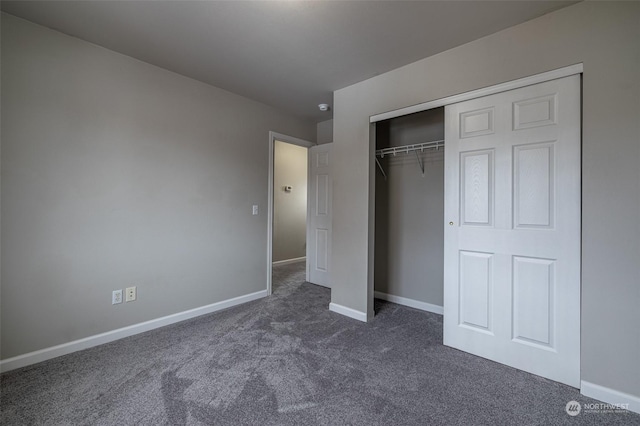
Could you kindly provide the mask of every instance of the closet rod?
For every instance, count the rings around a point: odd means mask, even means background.
[[[438,140],[422,143],[391,147],[386,148],[377,150],[375,153],[377,157],[384,158],[385,155],[407,154],[411,152],[429,150],[437,150],[444,146],[444,140]]]
[[[375,161],[386,181],[387,176],[382,166],[377,157],[383,158],[386,155],[408,154],[411,152],[415,153],[417,160],[423,176],[424,176],[424,165],[419,156],[418,151],[424,152],[424,150],[439,150],[439,148],[444,146],[444,140],[438,140],[418,144],[414,144],[392,147],[381,149],[375,151]]]

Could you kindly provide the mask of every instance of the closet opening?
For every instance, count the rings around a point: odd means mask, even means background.
[[[581,200],[581,79],[577,68],[570,67],[433,102],[445,106],[444,112],[433,109],[411,115],[373,117],[377,165],[371,158],[370,166],[377,169],[374,181],[374,250],[372,286],[378,298],[429,311],[443,313],[443,344],[476,355],[574,387],[580,386]],[[422,150],[422,144],[446,136],[445,149]],[[415,153],[416,146],[424,158]]]
[[[377,298],[436,313],[443,314],[444,234],[443,228],[444,214],[444,141],[445,123],[444,106],[424,111],[377,122],[375,127],[376,143],[374,291]]]

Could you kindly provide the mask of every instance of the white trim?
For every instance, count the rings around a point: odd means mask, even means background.
[[[554,70],[483,88],[426,102],[371,116],[369,121],[372,123],[444,106],[477,98],[536,84],[577,74],[583,73],[583,64],[579,63]]]
[[[37,363],[85,349],[100,345],[186,320],[252,301],[267,296],[266,289],[256,292],[170,315],[88,337],[21,355],[0,361],[0,372],[5,372]]]
[[[383,292],[375,291],[374,293],[374,297],[383,300],[402,305],[421,310],[434,313],[436,314],[443,315],[443,306],[436,305],[416,300],[398,296],[388,294]]]
[[[311,206],[310,187],[312,180],[311,174],[312,164],[312,154],[309,148],[308,150],[307,161],[307,199],[306,208],[307,214],[305,226],[305,254],[307,259],[312,259],[310,250],[309,241],[312,241],[311,235],[310,220],[310,212],[312,211]],[[310,275],[311,263],[307,261],[305,271],[305,281],[310,283]]]
[[[290,264],[306,261],[306,257],[302,256],[304,257],[293,258],[279,261],[275,261],[271,263],[273,266]]]
[[[363,322],[367,322],[367,314],[363,312],[334,303],[329,303],[329,310],[336,313],[358,320]]]
[[[272,295],[272,276],[273,256],[272,252],[273,248],[273,217],[274,191],[273,187],[274,179],[274,161],[275,141],[277,140],[288,143],[309,148],[315,144],[309,141],[271,131],[269,131],[268,183],[268,195],[267,218],[268,222],[267,255],[267,283],[266,290],[268,295]]]
[[[304,147],[309,148],[318,144],[316,144],[307,140],[275,132],[270,131],[270,136],[272,140],[278,140],[282,142]]]
[[[582,380],[580,390],[582,395],[602,401],[609,404],[629,404],[628,410],[636,413],[640,413],[640,397],[618,391]]]

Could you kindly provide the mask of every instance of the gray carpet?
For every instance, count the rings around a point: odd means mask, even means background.
[[[640,414],[583,413],[571,418],[565,412],[565,404],[572,399],[582,403],[595,402],[580,395],[578,390],[442,346],[442,317],[386,302],[376,301],[377,317],[367,325],[328,311],[330,290],[304,282],[304,263],[274,268],[274,296],[1,375],[1,424],[6,425],[258,425],[422,425],[426,424],[469,425],[538,425],[575,424],[640,425]]]

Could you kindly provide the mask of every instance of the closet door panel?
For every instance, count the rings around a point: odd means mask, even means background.
[[[546,142],[548,143],[520,145],[514,147],[514,174],[513,178],[514,182],[514,226],[518,228],[553,228],[555,198],[554,193],[555,181],[554,142]]]
[[[492,107],[477,110],[464,112],[460,114],[460,139],[475,137],[482,135],[494,134],[494,108]]]
[[[572,76],[447,106],[445,116],[445,201],[444,344],[576,387],[580,384],[580,139],[580,76]]]
[[[492,333],[491,320],[492,316],[491,307],[491,294],[493,285],[492,260],[492,254],[466,251],[460,251],[459,262],[459,295],[460,309],[458,323],[469,328],[489,333]]]
[[[461,187],[460,200],[460,209],[461,221],[463,225],[491,226],[493,223],[493,210],[494,192],[493,177],[494,173],[493,166],[493,150],[480,151],[464,152],[460,154],[461,173],[460,180]]]

